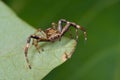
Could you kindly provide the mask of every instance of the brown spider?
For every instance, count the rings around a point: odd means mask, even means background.
[[[71,25],[72,26],[75,28],[76,28],[76,41],[78,38],[78,33],[77,35],[78,29],[79,29],[83,31],[84,33],[85,40],[87,40],[86,30],[82,27],[73,22],[66,21],[65,19],[60,19],[58,22],[57,29],[54,27],[57,26],[53,23],[52,22],[52,27],[47,29],[44,31],[43,31],[40,29],[37,30],[37,32],[31,35],[27,38],[27,43],[25,47],[24,53],[25,53],[26,62],[27,62],[29,68],[31,69],[31,66],[29,62],[27,54],[28,54],[28,47],[29,49],[31,39],[33,39],[32,45],[33,44],[35,46],[38,51],[39,51],[38,42],[44,42],[42,41],[47,42],[53,42],[57,40],[60,40],[63,35],[67,32]],[[38,35],[38,33],[41,33],[43,35]],[[64,22],[65,26],[63,27],[62,23],[63,24]]]

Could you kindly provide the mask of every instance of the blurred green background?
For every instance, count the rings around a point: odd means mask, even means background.
[[[78,35],[80,36],[80,37],[74,54],[71,59],[70,59],[62,65],[58,67],[49,73],[43,80],[120,80],[120,0],[59,0],[10,0],[3,0],[7,5],[11,7],[18,16],[36,28],[40,28],[44,29],[48,28],[51,24],[51,22],[56,22],[60,19],[63,18],[67,20],[75,22],[83,26],[87,29],[88,39],[87,43],[85,45],[84,41],[83,34]]]

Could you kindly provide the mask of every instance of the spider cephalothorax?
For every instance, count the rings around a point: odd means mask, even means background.
[[[32,42],[34,46],[35,46],[38,51],[39,51],[38,44],[38,42],[53,42],[57,40],[60,40],[63,35],[68,31],[71,26],[75,28],[76,30],[76,41],[78,38],[78,33],[77,35],[78,29],[79,29],[83,31],[84,32],[85,40],[87,40],[86,31],[84,28],[79,25],[75,24],[77,23],[66,21],[65,19],[61,19],[57,22],[59,23],[56,25],[53,23],[51,28],[49,28],[44,31],[43,31],[40,29],[37,30],[37,32],[29,36],[27,40],[27,44],[26,44],[24,52],[25,52],[25,57],[28,65],[31,70],[31,66],[30,66],[27,54],[28,54],[28,47],[29,49],[31,39],[33,39],[33,42]],[[64,22],[65,25],[64,26],[62,25]],[[41,35],[39,34],[37,33],[41,33]]]

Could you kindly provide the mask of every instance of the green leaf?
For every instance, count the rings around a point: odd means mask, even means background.
[[[46,75],[53,69],[57,66],[61,64],[66,61],[65,54],[69,55],[69,57],[71,56],[74,50],[76,45],[76,41],[75,40],[71,40],[67,38],[64,37],[60,40],[62,41],[57,41],[53,43],[48,42],[48,43],[43,42],[41,43],[40,44],[41,48],[45,49],[42,52],[41,50],[40,55],[34,46],[31,46],[29,49],[29,53],[28,55],[30,63],[32,67],[32,69],[29,69],[26,63],[24,55],[24,49],[26,42],[26,40],[29,35],[34,33],[35,29],[30,26],[16,16],[4,3],[0,1],[0,80],[39,80],[43,78]]]

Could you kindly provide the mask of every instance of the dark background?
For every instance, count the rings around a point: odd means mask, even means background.
[[[83,26],[87,29],[88,39],[87,43],[85,45],[84,41],[83,34],[80,33],[80,37],[74,54],[71,59],[66,62],[49,73],[43,80],[120,80],[120,0],[47,0],[3,0],[6,4],[12,8],[17,15],[25,21],[30,24],[36,28],[40,28],[44,29],[48,28],[51,24],[51,22],[56,22],[60,19],[63,18],[67,20],[75,22]]]

